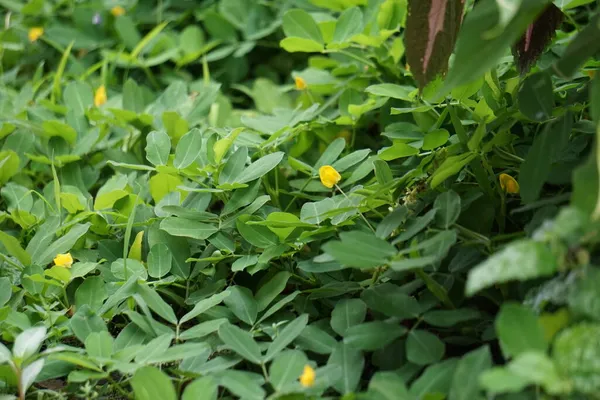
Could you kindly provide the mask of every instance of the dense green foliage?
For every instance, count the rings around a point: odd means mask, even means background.
[[[594,0],[479,0],[275,0],[149,1],[0,0],[0,201],[0,394],[0,399],[301,399],[473,400],[478,399],[600,399],[600,356],[599,179],[600,77],[594,78],[600,46],[600,20]],[[324,165],[331,182],[318,175]]]

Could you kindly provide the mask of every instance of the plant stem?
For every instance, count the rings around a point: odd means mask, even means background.
[[[367,225],[372,231],[374,234],[375,232],[375,230],[362,213],[357,206],[357,210],[359,214]],[[335,185],[335,186],[343,195],[349,202],[350,200],[343,190],[336,184]]]

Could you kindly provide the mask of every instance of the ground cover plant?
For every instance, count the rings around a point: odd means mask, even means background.
[[[600,398],[600,273],[598,268],[600,164],[597,135],[600,118],[600,61],[600,16],[595,0],[282,0],[144,1],[0,0],[0,334],[0,399],[234,399],[591,399]]]

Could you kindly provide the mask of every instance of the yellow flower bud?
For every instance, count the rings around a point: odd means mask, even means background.
[[[28,36],[30,42],[34,42],[38,40],[43,34],[44,33],[44,29],[41,27],[33,27],[29,29]]]
[[[341,175],[330,165],[326,165],[319,168],[319,176],[322,184],[328,188],[331,188],[338,183],[341,179]]]
[[[122,6],[114,6],[111,10],[111,14],[116,17],[118,17],[123,15],[127,12],[126,11]]]
[[[305,90],[307,87],[306,81],[301,77],[297,76],[293,79],[295,80],[295,85],[297,90]]]
[[[300,384],[304,387],[308,388],[313,386],[315,382],[315,379],[316,375],[314,370],[311,366],[307,365],[305,365],[302,375],[299,378]]]
[[[57,266],[68,268],[72,268],[71,267],[73,263],[73,258],[70,253],[65,253],[67,254],[58,254],[54,259],[54,264]]]
[[[519,193],[519,185],[517,181],[511,176],[507,174],[503,173],[499,175],[499,179],[500,185],[504,192],[514,194]]]
[[[98,107],[106,103],[107,99],[107,95],[105,86],[101,84],[96,90],[94,96],[94,103],[96,107]]]

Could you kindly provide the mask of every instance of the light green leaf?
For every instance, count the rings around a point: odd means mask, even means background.
[[[553,274],[557,268],[556,259],[549,250],[545,244],[527,239],[523,239],[512,243],[499,252],[493,255],[473,269],[469,271],[466,287],[466,295],[471,296],[480,290],[496,284],[514,280],[523,281]]]
[[[218,228],[212,225],[180,217],[166,217],[160,224],[160,229],[173,236],[186,237],[200,240],[204,240],[206,239],[218,231]]]
[[[547,345],[545,340],[544,331],[533,311],[526,307],[516,303],[504,303],[496,320],[496,328],[501,347],[506,357],[515,357],[522,353],[529,351],[536,351],[545,352]]]
[[[167,165],[171,146],[171,138],[163,131],[151,131],[146,138],[147,142],[145,150],[146,154],[146,159],[154,165],[156,166]]]
[[[154,367],[149,366],[138,369],[131,380],[131,384],[136,400],[154,400],[158,399],[165,400],[177,400],[176,393],[170,378],[165,373]]]

